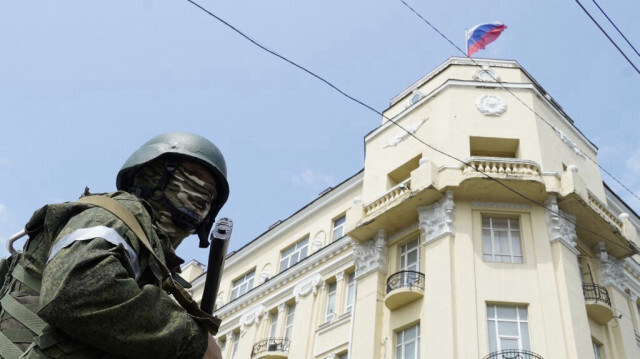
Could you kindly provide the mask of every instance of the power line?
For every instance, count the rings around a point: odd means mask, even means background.
[[[617,31],[627,43],[635,52],[640,58],[640,54],[627,38],[610,18],[606,13],[599,5],[595,0],[592,0],[593,2],[605,17]]]
[[[400,0],[403,4],[439,34],[448,42],[454,46],[457,50],[474,63],[477,67],[483,66],[465,53],[461,48],[456,45],[445,35],[427,20],[408,4],[404,0]],[[487,74],[506,91],[512,95],[513,97],[547,125],[555,131],[556,127],[550,123],[508,88],[500,81],[490,73]],[[603,167],[595,160],[583,153],[588,159],[596,165],[616,182],[626,190],[634,197],[640,201],[640,197]]]
[[[579,0],[575,0],[576,2],[582,9],[592,21],[601,31],[614,46],[627,61],[636,71],[639,75],[640,73],[640,69],[634,65],[631,61],[615,42],[612,39],[607,33],[591,15],[586,9],[580,2]]]
[[[570,220],[557,211],[548,208],[543,204],[535,200],[530,198],[510,187],[501,181],[480,170],[474,166],[427,143],[405,128],[392,119],[386,116],[381,112],[341,90],[330,82],[308,69],[281,55],[259,43],[235,27],[192,0],[186,0],[190,3],[225,25],[244,38],[260,48],[316,78],[332,88],[344,96],[366,108],[389,121],[415,139],[429,148],[441,154],[457,161],[471,168],[485,176],[487,178],[494,181],[520,197],[541,207],[557,215],[568,222],[573,224]],[[586,228],[574,224],[576,227],[603,239],[612,244],[626,250],[627,248],[601,235]],[[446,36],[438,31],[442,36],[446,38]]]

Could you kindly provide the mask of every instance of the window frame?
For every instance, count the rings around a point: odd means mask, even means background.
[[[325,321],[328,322],[332,321],[336,316],[336,311],[337,289],[337,282],[333,282],[329,283],[327,291],[327,304],[325,312]]]
[[[347,275],[347,283],[345,299],[345,313],[350,313],[353,309],[355,301],[356,289],[355,272],[352,272]]]
[[[248,272],[232,281],[232,287],[230,301],[232,301],[240,297],[250,291],[253,287],[254,282],[255,278],[255,268]],[[244,286],[244,292],[242,290]]]
[[[287,339],[291,339],[291,336],[293,332],[293,327],[295,316],[296,303],[291,303],[286,306],[287,313],[285,319],[284,334],[284,338]]]
[[[332,242],[334,242],[339,239],[345,236],[346,214],[342,214],[336,218],[332,221]],[[336,235],[336,231],[339,230],[341,235],[337,236]],[[337,224],[340,220],[342,222],[338,224]]]
[[[420,322],[414,324],[395,331],[395,340],[394,351],[396,359],[420,359]],[[414,347],[414,353],[413,358],[406,356],[406,347],[412,343]],[[407,340],[404,338],[408,330],[414,329],[415,328],[416,332],[415,337],[411,339]]]
[[[524,264],[524,245],[522,235],[522,220],[520,215],[516,214],[512,215],[508,215],[493,213],[486,213],[484,212],[480,214],[481,241],[483,260],[486,262],[503,263],[520,264]],[[506,233],[506,239],[508,246],[508,252],[498,252],[498,238],[500,233]],[[505,228],[494,226],[494,220],[507,220],[507,227]],[[519,248],[518,254],[514,244],[517,240]],[[485,217],[489,222],[489,226],[485,228]],[[514,220],[517,225],[517,229],[513,225]],[[513,236],[517,233],[517,239]],[[488,238],[485,231],[488,231]],[[486,251],[488,246],[489,252]]]
[[[490,352],[496,352],[507,349],[515,349],[513,348],[502,348],[502,339],[510,340],[517,339],[517,350],[531,350],[531,342],[529,324],[529,313],[528,306],[520,305],[487,304],[487,336]],[[499,308],[515,309],[516,318],[499,317]],[[505,328],[514,323],[517,330],[517,335],[501,334],[500,327]],[[490,315],[490,309],[493,309],[493,316]],[[523,324],[526,329],[526,333],[523,333]],[[525,317],[521,319],[523,312]],[[499,325],[504,322],[504,325]]]
[[[309,234],[300,239],[290,246],[281,251],[280,268],[280,273],[290,268],[305,259],[309,254]],[[288,266],[282,267],[286,260]],[[296,257],[295,261],[290,260],[295,256]],[[305,244],[301,245],[302,241]],[[286,252],[291,251],[290,254]]]

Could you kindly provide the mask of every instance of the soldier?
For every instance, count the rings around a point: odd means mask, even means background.
[[[0,355],[7,359],[17,354],[16,347],[25,352],[20,358],[221,358],[220,350],[200,319],[189,314],[161,288],[162,267],[176,273],[183,262],[175,253],[175,249],[185,238],[194,233],[206,242],[217,214],[226,201],[229,193],[224,158],[216,146],[201,136],[183,133],[167,133],[153,138],[132,154],[118,173],[116,184],[118,192],[101,195],[114,199],[133,215],[142,228],[154,253],[147,250],[143,242],[121,218],[103,207],[82,201],[46,206],[36,212],[25,228],[30,237],[19,260],[12,264],[14,279],[5,288],[0,304],[3,308],[0,320]],[[35,313],[46,322],[23,329],[19,323],[26,322],[14,303]],[[13,343],[10,349],[5,344],[7,339]],[[38,239],[52,237],[49,241]]]

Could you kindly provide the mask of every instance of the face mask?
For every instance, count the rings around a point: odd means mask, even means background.
[[[155,225],[167,233],[174,248],[178,246],[184,238],[192,234],[194,230],[185,229],[183,225],[176,224],[171,212],[162,205],[160,200],[164,197],[180,212],[193,219],[197,222],[201,222],[209,212],[213,200],[216,196],[215,186],[205,182],[186,169],[182,165],[178,165],[164,191],[153,193],[147,200],[154,210]],[[143,169],[135,176],[134,186],[154,188],[158,182],[164,171],[164,162],[160,161]]]

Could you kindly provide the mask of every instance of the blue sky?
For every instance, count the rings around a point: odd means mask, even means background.
[[[115,189],[115,175],[126,158],[146,140],[165,131],[188,131],[206,136],[219,146],[227,158],[231,195],[221,214],[235,220],[231,250],[239,248],[265,231],[272,223],[290,216],[328,187],[336,185],[363,168],[363,136],[381,123],[381,117],[344,97],[316,79],[261,50],[186,1],[119,0],[103,1],[13,1],[0,2],[0,239],[19,231],[35,209],[46,203],[76,199],[87,185],[94,192],[107,192]],[[465,29],[482,22],[501,21],[509,27],[499,39],[474,56],[517,60],[563,108],[579,128],[599,149],[600,164],[640,196],[640,149],[638,143],[640,112],[640,77],[591,22],[574,1],[406,1],[462,49]],[[450,57],[462,55],[397,0],[305,1],[205,1],[199,3],[264,45],[320,75],[344,91],[382,112],[389,105],[389,100]],[[600,1],[601,5],[636,48],[640,48],[640,29],[637,25],[638,0]],[[178,251],[185,258],[206,262],[207,251],[199,250],[195,237]],[[605,176],[605,181],[640,214],[640,201]],[[621,46],[640,68],[640,59],[626,46]],[[597,16],[592,0],[580,1]]]

